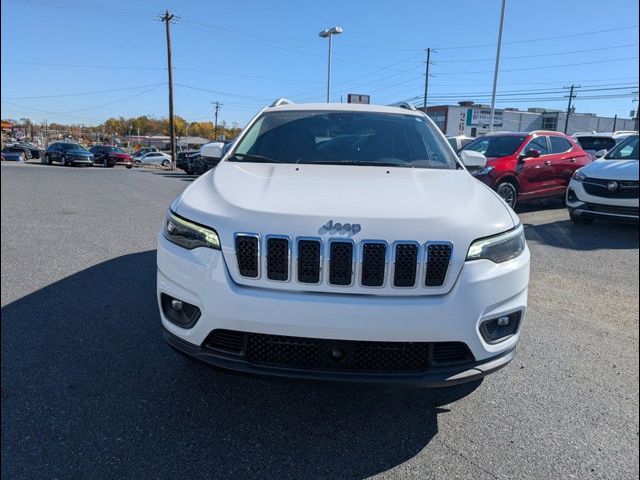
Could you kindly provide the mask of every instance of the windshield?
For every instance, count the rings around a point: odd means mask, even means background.
[[[463,150],[472,150],[481,153],[487,157],[499,158],[508,156],[514,154],[522,144],[527,137],[526,135],[519,136],[515,135],[510,135],[506,136],[489,136],[479,137],[464,147]]]
[[[608,160],[639,160],[639,135],[635,135],[628,138],[619,144],[610,151],[604,158]]]
[[[229,160],[245,162],[316,164],[333,164],[427,168],[455,169],[458,165],[442,140],[437,136],[426,119],[416,115],[367,112],[303,111],[266,112],[257,120],[240,142]]]
[[[62,144],[62,149],[65,151],[86,151],[83,147],[77,144]]]
[[[586,150],[598,151],[603,149],[607,150],[613,148],[617,142],[612,137],[594,136],[576,136],[578,142],[583,149]]]

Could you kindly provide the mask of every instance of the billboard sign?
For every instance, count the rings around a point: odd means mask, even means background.
[[[370,103],[370,96],[368,95],[356,94],[348,94],[347,99],[347,103],[368,104]]]
[[[487,108],[469,108],[467,111],[467,126],[474,126],[484,128],[489,128],[491,114],[491,110]],[[503,110],[495,110],[493,127],[503,127]]]

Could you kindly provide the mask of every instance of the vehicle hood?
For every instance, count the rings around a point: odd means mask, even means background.
[[[115,158],[127,159],[131,159],[132,158],[131,155],[124,153],[110,153],[109,155]]]
[[[629,181],[639,181],[639,160],[615,160],[599,159],[580,169],[587,177],[603,179]]]
[[[194,181],[173,204],[172,209],[181,216],[217,230],[230,273],[237,283],[252,283],[238,275],[235,266],[234,234],[238,232],[287,235],[292,238],[306,236],[320,237],[324,241],[334,238],[349,238],[357,243],[366,239],[386,240],[390,244],[403,239],[424,243],[430,241],[446,241],[454,244],[454,253],[447,281],[443,287],[430,293],[445,293],[452,288],[465,260],[469,246],[474,240],[511,229],[516,225],[517,217],[495,193],[464,170],[448,170],[346,166],[240,163],[223,161],[218,167]],[[327,232],[323,227],[330,220],[336,223],[361,225],[358,233]],[[406,290],[389,288],[384,294],[425,295],[422,288],[408,294]],[[333,291],[336,287],[320,285],[319,290]],[[283,283],[279,288],[288,289]]]
[[[90,152],[81,150],[72,150],[65,152],[65,153],[69,155],[79,156],[83,156],[90,157],[94,155]]]

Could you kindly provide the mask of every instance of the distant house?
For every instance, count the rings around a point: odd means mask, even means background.
[[[201,146],[210,142],[210,140],[202,137],[189,136],[187,137],[181,137],[177,139],[177,146],[184,148],[200,148]]]

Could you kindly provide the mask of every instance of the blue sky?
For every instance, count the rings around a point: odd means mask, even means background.
[[[428,104],[454,103],[466,99],[489,104],[501,0],[417,1],[286,1],[282,0],[222,2],[204,1],[3,0],[1,16],[1,75],[2,119],[28,117],[38,122],[45,117],[51,122],[98,124],[110,116],[168,116],[165,26],[154,18],[166,9],[180,17],[172,26],[175,113],[191,121],[213,119],[213,101],[221,101],[220,119],[243,124],[260,108],[280,96],[303,102],[325,100],[327,41],[318,37],[319,30],[339,24],[345,32],[334,40],[333,101],[346,100],[346,93],[370,94],[374,104],[411,99],[421,103],[424,80],[424,48],[433,47]],[[566,108],[563,87],[573,83],[581,85],[575,102],[577,111],[628,117],[638,82],[638,0],[539,0],[535,2],[507,0],[503,53],[498,89],[498,106]]]

